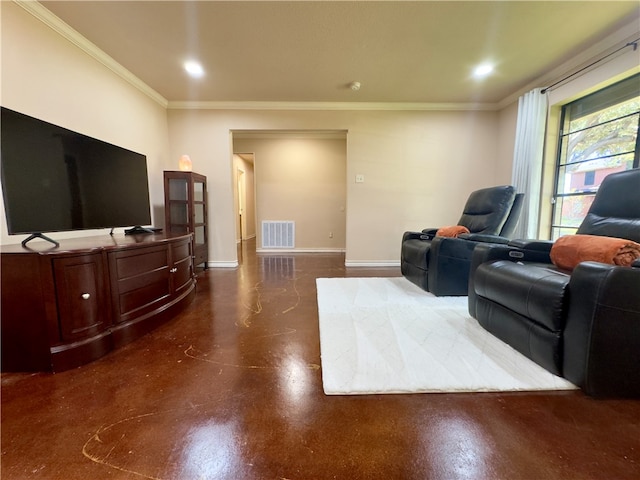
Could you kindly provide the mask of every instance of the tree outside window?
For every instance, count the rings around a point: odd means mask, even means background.
[[[561,129],[556,170],[556,183],[551,238],[556,239],[560,236],[574,233],[584,218],[603,179],[609,174],[638,167],[639,156],[640,94],[640,73],[604,89],[566,105],[562,109]]]

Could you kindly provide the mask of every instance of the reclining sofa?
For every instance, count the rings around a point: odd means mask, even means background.
[[[640,261],[636,260],[630,267],[588,261],[581,262],[571,271],[562,269],[552,264],[550,253],[554,242],[538,240],[515,240],[506,245],[479,245],[473,253],[469,282],[468,298],[469,312],[484,328],[552,373],[566,378],[592,396],[640,397]],[[602,183],[584,220],[578,229],[577,234],[614,237],[640,242],[640,169],[610,174]]]
[[[424,290],[438,296],[467,296],[468,278],[472,252],[478,242],[489,242],[506,243],[513,233],[519,219],[523,202],[523,194],[517,194],[513,186],[506,185],[480,189],[471,193],[467,200],[457,225],[466,227],[470,233],[452,237],[435,236],[439,228],[427,228],[419,232],[405,232],[402,237],[401,250],[401,273],[409,280]]]

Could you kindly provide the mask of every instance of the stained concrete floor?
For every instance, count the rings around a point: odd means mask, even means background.
[[[242,265],[235,269],[211,269],[199,272],[197,297],[186,311],[148,335],[88,365],[57,374],[3,374],[1,388],[1,474],[3,479],[172,479],[295,480],[336,479],[640,479],[640,400],[597,400],[576,392],[324,396],[322,389],[315,281],[316,277],[399,276],[399,268],[345,268],[343,254],[256,255],[250,246],[241,250]]]

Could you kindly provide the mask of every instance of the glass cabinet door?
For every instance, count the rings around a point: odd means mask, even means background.
[[[175,200],[188,201],[188,183],[186,179],[176,178],[170,178],[169,181],[169,200]]]
[[[194,182],[194,202],[204,202],[205,188],[204,183],[202,182],[196,182],[198,181]]]
[[[204,245],[206,242],[206,235],[205,226],[203,225],[201,226],[196,226],[195,228],[194,237],[195,235],[195,240],[194,240],[196,245]]]
[[[206,204],[205,200],[206,192],[206,187],[204,182],[194,181],[193,186],[193,212],[194,242],[195,246],[205,245],[207,243],[206,232]]]
[[[184,179],[176,178],[169,179],[168,199],[170,204],[165,207],[169,209],[169,225],[166,227],[173,233],[189,233],[189,219],[190,215],[188,197],[188,182]]]

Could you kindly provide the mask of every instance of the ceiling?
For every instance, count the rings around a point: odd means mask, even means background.
[[[42,1],[41,4],[170,102],[352,102],[481,103],[495,104],[529,86],[550,71],[584,52],[586,48],[627,25],[640,22],[640,2],[636,1],[585,1],[304,1],[292,2],[256,1]],[[188,78],[181,65],[188,59],[199,59],[206,73],[201,79]],[[485,61],[495,63],[495,73],[482,81],[471,77],[473,67]],[[358,92],[348,87],[353,80],[362,83]]]

